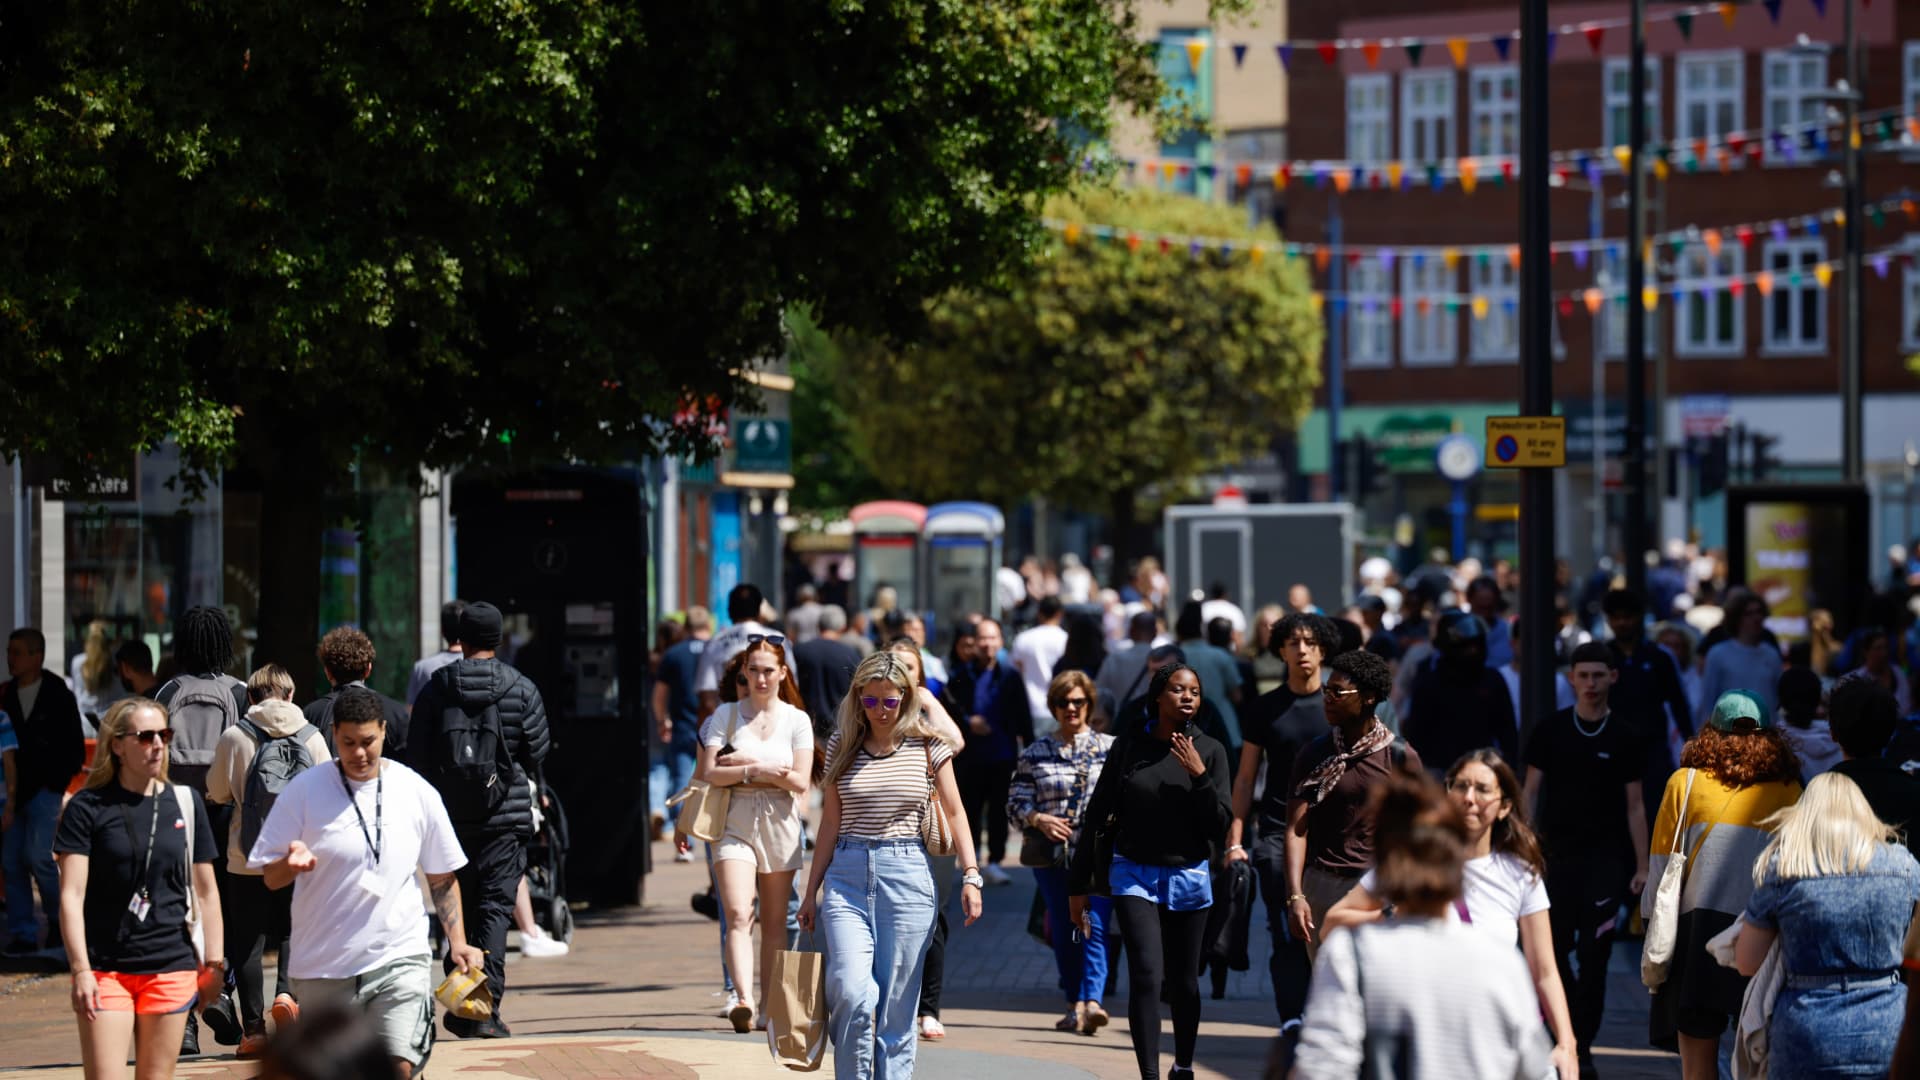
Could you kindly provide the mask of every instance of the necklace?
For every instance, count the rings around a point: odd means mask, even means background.
[[[1599,721],[1598,726],[1591,731],[1586,730],[1577,711],[1574,711],[1573,718],[1576,729],[1582,735],[1590,738],[1599,736],[1605,730],[1610,720],[1610,712],[1602,716]]]

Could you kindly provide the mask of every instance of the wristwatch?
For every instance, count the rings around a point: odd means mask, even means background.
[[[972,886],[978,889],[984,889],[984,879],[977,869],[967,871],[963,874],[962,881],[963,886]]]

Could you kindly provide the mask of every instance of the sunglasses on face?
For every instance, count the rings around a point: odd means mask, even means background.
[[[122,733],[122,737],[134,739],[145,745],[152,745],[156,740],[163,745],[171,744],[174,734],[171,728]]]
[[[756,634],[748,634],[747,642],[750,646],[764,641],[777,646],[785,646],[787,639],[784,635],[776,634]]]
[[[1090,703],[1087,698],[1071,698],[1060,701],[1056,707],[1066,711],[1080,711],[1086,709]]]
[[[1322,696],[1339,699],[1357,694],[1361,692],[1356,688],[1351,687],[1342,689],[1329,684],[1323,686]]]
[[[878,698],[864,695],[860,700],[862,705],[869,710],[883,706],[890,710],[898,708],[902,699],[897,697]]]

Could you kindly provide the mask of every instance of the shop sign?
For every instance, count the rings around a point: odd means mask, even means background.
[[[1443,413],[1423,414],[1390,414],[1383,419],[1370,439],[1382,464],[1392,473],[1430,473],[1433,469],[1439,444],[1454,430],[1451,414]]]

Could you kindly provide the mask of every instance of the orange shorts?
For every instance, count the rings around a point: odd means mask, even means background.
[[[185,1012],[194,1004],[197,994],[197,974],[192,971],[171,972],[141,975],[96,971],[100,1011],[132,1012],[138,1015],[161,1015]]]

